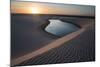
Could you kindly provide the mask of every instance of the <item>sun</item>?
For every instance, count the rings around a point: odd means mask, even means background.
[[[34,7],[31,9],[33,14],[36,14],[40,13],[39,8],[35,7]]]

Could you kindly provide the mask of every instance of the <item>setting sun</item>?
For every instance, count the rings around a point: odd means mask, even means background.
[[[31,7],[32,13],[36,14],[40,13],[39,8],[35,7],[33,7],[32,9]]]

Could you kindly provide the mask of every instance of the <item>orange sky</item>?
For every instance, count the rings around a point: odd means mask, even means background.
[[[30,14],[28,13],[33,14],[35,13],[40,14],[57,14],[72,15],[77,15],[90,16],[94,16],[95,12],[95,10],[94,6],[88,6],[84,5],[86,6],[79,5],[75,5],[61,4],[46,3],[32,2],[22,2],[12,1],[11,4],[11,13],[23,13]]]

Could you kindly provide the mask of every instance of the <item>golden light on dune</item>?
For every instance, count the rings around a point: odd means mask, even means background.
[[[39,8],[35,7],[33,7],[32,6],[31,11],[33,14],[37,14],[41,12],[40,11]]]

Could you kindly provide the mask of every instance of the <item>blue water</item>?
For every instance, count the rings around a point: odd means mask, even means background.
[[[79,27],[73,24],[68,22],[64,22],[60,20],[54,19],[49,20],[50,24],[47,26],[46,26],[45,30],[50,33],[57,36],[61,36],[60,37],[71,33],[76,31],[80,29]]]

